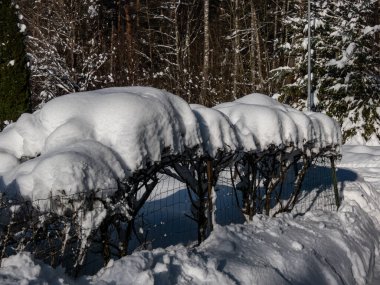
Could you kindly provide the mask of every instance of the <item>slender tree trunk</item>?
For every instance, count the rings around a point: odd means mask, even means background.
[[[186,77],[190,77],[191,73],[192,73],[191,64],[191,60],[190,53],[191,55],[190,48],[191,41],[190,34],[190,19],[188,18],[187,22],[186,23],[186,27],[185,46],[183,53],[184,63],[187,70]],[[188,87],[190,86],[186,86],[187,96],[187,102],[192,102],[191,92]],[[190,13],[188,9],[187,13],[188,17],[189,17]],[[188,81],[187,79],[185,84],[188,85]]]
[[[278,31],[278,21],[279,23],[278,17],[279,19],[278,15],[280,12],[279,6],[280,8],[279,1],[277,0],[275,2],[275,15],[274,22],[273,41],[273,48],[272,50],[274,58],[273,59],[271,69],[273,69],[277,67],[278,65],[278,59],[276,54],[275,53],[277,48],[278,42],[279,41],[277,37]],[[280,19],[281,21],[281,16]]]
[[[264,81],[263,70],[263,68],[262,53],[260,43],[260,34],[258,20],[256,12],[256,7],[255,0],[251,0],[251,25],[252,33],[254,33],[255,40],[256,54],[259,82],[258,87],[261,89]]]
[[[182,51],[180,39],[180,33],[178,19],[179,15],[178,14],[178,10],[181,4],[181,0],[179,0],[176,4],[177,0],[173,0],[173,5],[175,5],[174,15],[173,16],[174,20],[175,32],[175,41],[176,61],[177,68],[176,77],[176,81],[177,81],[175,86],[177,92],[175,93],[179,94],[182,90],[183,88],[182,79],[182,73],[183,71],[181,59]]]
[[[211,102],[210,98],[208,98],[209,77],[210,61],[210,45],[209,24],[209,0],[204,0],[204,48],[203,69],[203,77],[201,95],[202,93],[200,103],[206,105],[210,104]]]
[[[112,23],[111,30],[110,48],[110,75],[111,73],[113,78],[115,76],[114,71],[114,58],[115,54],[114,50],[115,44],[114,45],[115,37],[115,32],[114,23]]]
[[[129,1],[124,5],[124,13],[126,22],[125,23],[126,27],[125,36],[127,44],[127,63],[130,76],[130,83],[134,84],[135,78],[135,65],[133,52],[134,50],[133,44],[134,39],[133,32],[133,22],[131,14],[133,14],[132,13]]]
[[[237,99],[238,87],[238,82],[239,62],[240,38],[239,37],[239,17],[238,12],[240,7],[239,6],[239,0],[235,0],[234,15],[234,30],[233,35],[234,35],[233,56],[233,62],[234,60],[233,69],[233,99],[235,100]]]
[[[250,26],[251,24],[250,41],[250,63],[251,75],[251,79],[252,87],[254,88],[256,80],[256,69],[255,52],[255,48],[256,44],[254,28],[255,24],[254,21],[253,12],[254,10],[252,4],[251,7],[251,18],[250,16],[251,21]]]

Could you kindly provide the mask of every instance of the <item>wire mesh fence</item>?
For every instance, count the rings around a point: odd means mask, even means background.
[[[310,167],[304,179],[303,184],[302,191],[294,208],[292,212],[295,214],[303,214],[309,211],[319,210],[328,211],[335,211],[337,208],[333,187],[333,183],[332,170],[330,166],[326,161],[320,160],[315,164]]]
[[[182,179],[157,171],[150,184],[146,181],[135,189],[134,197],[123,200],[132,188],[117,198],[112,197],[117,189],[107,189],[70,195],[64,194],[31,201],[18,196],[10,198],[5,196],[0,196],[0,243],[1,259],[20,251],[30,251],[38,258],[54,266],[61,265],[72,275],[85,274],[93,274],[111,258],[118,258],[137,250],[164,247],[180,243],[193,247],[199,243],[200,220],[199,210],[203,216],[207,217],[207,203],[211,203],[209,199],[204,200],[207,191],[197,196],[193,189]],[[308,166],[302,181],[299,193],[294,194],[303,166],[301,162],[295,160],[286,167],[286,172],[283,176],[280,170],[268,172],[263,167],[256,171],[239,170],[236,164],[229,165],[219,170],[213,185],[213,222],[223,226],[233,223],[243,223],[251,218],[246,204],[249,203],[253,213],[274,215],[289,209],[295,214],[302,214],[312,210],[335,210],[337,206],[333,186],[333,171],[328,160],[319,158]],[[114,210],[116,204],[129,204],[125,209],[126,213],[115,212],[112,217],[96,224],[99,217]],[[251,194],[247,196],[244,171],[250,175],[251,184],[248,188]],[[143,201],[142,207],[136,207],[135,212],[129,211],[137,201]],[[268,182],[277,181],[272,191],[268,193]],[[197,176],[200,187],[205,188],[204,177]],[[201,209],[197,203],[202,203],[206,205]],[[268,180],[269,174],[273,176]]]
[[[187,186],[183,183],[165,174],[161,174],[158,185],[154,189],[151,195],[137,216],[135,222],[134,236],[131,244],[131,248],[140,248],[149,249],[159,247],[163,247],[178,243],[182,243],[187,244],[197,239],[197,226],[191,218],[191,204],[188,192]]]
[[[162,173],[158,184],[136,218],[133,240],[131,244],[132,251],[136,249],[149,249],[182,243],[186,245],[195,244],[197,240],[197,222],[193,218],[191,198],[189,198],[190,192],[186,184]],[[336,206],[332,180],[332,171],[329,163],[323,160],[319,160],[309,168],[302,184],[302,189],[292,212],[294,214],[304,214],[309,211],[314,210],[332,211],[336,210]],[[214,187],[216,196],[214,208],[215,220],[218,225],[227,225],[233,223],[243,223],[247,220],[243,213],[243,196],[236,186],[240,181],[232,166],[222,170]],[[276,192],[282,187],[280,200],[274,202],[271,208],[271,213],[276,213],[279,208],[280,203],[285,204],[294,190],[294,183],[296,176],[292,167],[288,173],[283,184],[277,186]],[[261,181],[258,191],[264,193],[264,186]],[[266,198],[263,193],[262,198]]]
[[[332,170],[329,162],[323,159],[318,159],[315,163],[310,166],[307,171],[302,183],[301,191],[291,212],[296,215],[297,214],[302,215],[309,211],[319,210],[326,211],[333,211],[337,209],[333,184]],[[283,188],[281,198],[274,206],[272,210],[274,212],[287,202],[294,190],[294,182],[296,179],[296,175],[294,168],[290,168],[283,184],[278,186],[277,188]]]

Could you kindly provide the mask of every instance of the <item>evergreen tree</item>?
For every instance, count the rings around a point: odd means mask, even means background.
[[[312,86],[318,108],[338,120],[342,127],[344,141],[356,135],[366,140],[375,137],[380,138],[380,119],[377,111],[380,104],[380,43],[375,39],[379,37],[380,26],[376,25],[377,1],[371,0],[358,0],[350,1],[337,0],[333,1],[316,1],[312,6],[312,69],[313,77]],[[277,52],[284,53],[287,60],[283,65],[276,69],[272,70],[272,79],[275,83],[283,101],[296,107],[305,108],[307,92],[307,21],[306,6],[307,0],[296,5],[286,19],[285,23],[290,34],[290,41],[278,47]]]
[[[329,59],[319,74],[319,93],[322,108],[330,115],[336,118],[341,124],[345,140],[357,134],[366,140],[374,136],[380,139],[380,118],[376,108],[380,105],[380,43],[376,40],[376,36],[380,31],[380,26],[371,23],[371,17],[377,9],[377,1],[369,0],[356,0],[349,3],[345,1],[336,1],[332,2],[334,13],[334,25],[331,25],[331,32],[329,36],[327,46],[331,46]]]
[[[28,76],[26,56],[24,48],[23,35],[20,31],[23,27],[23,26],[18,25],[18,20],[16,8],[11,0],[0,0],[0,129],[4,128],[4,121],[9,120],[15,120],[24,112],[28,110],[29,101],[28,82]]]

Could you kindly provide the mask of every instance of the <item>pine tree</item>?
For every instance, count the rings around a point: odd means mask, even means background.
[[[16,120],[22,113],[28,110],[29,102],[28,80],[27,61],[24,48],[23,35],[19,29],[24,27],[19,25],[18,24],[17,10],[11,0],[0,0],[0,129],[4,128],[4,121]]]
[[[331,25],[331,32],[327,39],[330,50],[330,56],[319,76],[320,87],[319,91],[322,108],[330,115],[336,118],[341,124],[345,140],[357,134],[366,140],[374,136],[380,139],[380,118],[376,108],[380,105],[380,43],[376,40],[376,36],[380,31],[380,26],[371,23],[371,17],[376,11],[376,1],[370,0],[356,0],[349,3],[345,1],[336,1],[332,2],[334,13],[334,25]]]
[[[357,0],[351,1],[336,0],[332,1],[314,1],[312,7],[312,71],[313,75],[312,88],[318,104],[318,109],[337,119],[342,126],[343,136],[345,141],[356,135],[366,140],[375,137],[380,138],[380,120],[378,110],[380,103],[380,44],[378,40],[380,29],[380,25],[376,24],[378,20],[375,16],[379,8],[376,0]],[[297,5],[293,5],[293,9],[286,19],[285,23],[289,32],[289,41],[278,47],[277,52],[282,53],[287,60],[279,68],[272,70],[272,83],[277,84],[277,91],[282,95],[280,99],[293,106],[301,108],[305,107],[307,79],[307,39],[305,33],[307,29],[305,1]]]

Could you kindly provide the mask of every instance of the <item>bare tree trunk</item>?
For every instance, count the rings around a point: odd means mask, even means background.
[[[277,67],[278,65],[278,59],[276,55],[275,54],[279,40],[277,36],[278,30],[278,25],[279,19],[278,15],[280,12],[280,8],[279,1],[277,0],[275,2],[275,15],[274,22],[273,41],[273,50],[274,59],[272,62],[271,70]],[[281,21],[281,16],[280,19]]]
[[[251,21],[250,44],[250,62],[251,76],[251,80],[252,86],[254,89],[256,78],[256,68],[255,53],[255,49],[256,43],[254,29],[255,24],[254,20],[253,13],[254,10],[252,4],[251,7]]]
[[[179,18],[178,11],[179,7],[181,4],[181,0],[179,0],[177,4],[176,2],[178,0],[173,0],[173,5],[175,5],[174,15],[173,16],[174,20],[175,32],[175,41],[176,61],[177,68],[176,77],[176,89],[178,95],[181,91],[183,87],[182,80],[182,71],[183,73],[181,58],[182,52],[180,40],[180,33],[178,21],[178,16]]]
[[[191,73],[192,72],[190,67],[191,67],[190,48],[191,39],[190,38],[190,19],[188,19],[186,25],[186,26],[185,47],[183,52],[185,65],[187,70],[187,75],[186,73],[187,78]],[[192,99],[190,89],[189,91],[186,85],[186,89],[188,93],[187,96],[187,102],[192,102]],[[187,13],[189,14],[189,10]]]
[[[252,33],[254,34],[255,40],[256,54],[258,71],[259,83],[258,87],[261,89],[264,81],[263,71],[262,66],[263,68],[262,53],[260,43],[260,36],[258,20],[256,12],[256,9],[255,0],[251,0],[251,25]]]
[[[124,11],[126,23],[125,22],[126,26],[125,36],[127,43],[127,63],[130,76],[130,83],[134,84],[135,78],[135,65],[133,53],[134,49],[133,43],[134,39],[133,32],[133,26],[132,13],[129,1],[124,6]]]
[[[152,79],[153,77],[154,70],[153,59],[153,46],[151,28],[149,12],[148,0],[146,0],[146,19],[148,27],[148,32],[149,50],[150,68],[150,75]]]
[[[234,30],[233,34],[234,38],[233,53],[233,62],[234,60],[233,69],[233,99],[236,100],[237,98],[237,94],[238,90],[237,89],[238,82],[239,62],[239,52],[240,48],[239,27],[239,17],[238,12],[240,7],[239,6],[239,0],[235,0],[234,15]]]
[[[200,103],[206,105],[210,104],[211,102],[210,98],[207,98],[208,94],[209,80],[210,58],[210,45],[209,24],[209,0],[204,0],[204,50],[203,71],[203,77],[201,95],[202,93]]]
[[[115,54],[114,50],[115,44],[114,45],[115,37],[115,30],[114,25],[112,22],[111,31],[110,49],[110,73],[113,77],[115,76],[114,71],[114,58]]]

